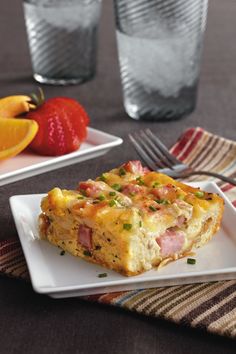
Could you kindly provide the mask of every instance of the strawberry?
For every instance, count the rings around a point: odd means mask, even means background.
[[[38,123],[39,129],[37,134],[29,146],[36,152],[43,155],[55,156],[69,153],[78,149],[83,141],[86,139],[87,133],[87,126],[89,122],[89,118],[83,107],[75,100],[67,97],[54,97],[56,98],[51,98],[45,101],[37,108],[26,115],[26,118],[34,120]]]

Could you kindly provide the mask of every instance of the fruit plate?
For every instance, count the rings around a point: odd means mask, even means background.
[[[37,219],[40,212],[40,202],[43,194],[13,196],[9,199],[13,215],[24,253],[29,270],[33,287],[36,292],[46,294],[54,298],[62,298],[109,292],[157,287],[232,279],[236,279],[236,242],[235,223],[236,211],[229,201],[214,182],[199,182],[191,185],[199,187],[207,191],[217,193],[223,197],[225,201],[225,209],[221,228],[218,232],[208,244],[201,248],[196,250],[196,265],[187,264],[186,258],[180,259],[167,265],[159,270],[151,270],[145,273],[131,277],[125,277],[115,272],[73,256],[66,253],[62,256],[60,254],[60,249],[43,240],[39,239],[37,224]],[[107,273],[106,277],[99,278],[99,273]]]
[[[88,128],[88,135],[86,141],[81,146],[79,150],[62,156],[57,157],[41,156],[29,151],[25,151],[10,159],[0,162],[0,186],[7,184],[39,174],[70,165],[100,156],[104,154],[114,147],[123,143],[121,138],[103,132],[92,128]]]

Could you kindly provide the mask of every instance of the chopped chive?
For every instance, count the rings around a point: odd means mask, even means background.
[[[115,196],[116,194],[116,192],[115,191],[111,191],[110,193],[109,191],[109,196]]]
[[[111,187],[117,191],[121,191],[121,185],[119,184],[113,184]]]
[[[105,200],[105,196],[102,194],[100,195],[99,195],[98,199],[101,201]]]
[[[140,176],[136,178],[136,182],[137,181],[139,185],[144,185],[145,184],[142,178],[140,177],[142,176]]]
[[[142,221],[139,221],[139,227],[142,227]]]
[[[165,205],[170,204],[170,201],[169,201],[165,199],[157,199],[156,201],[155,199],[156,203]]]
[[[150,205],[149,208],[151,211],[156,211],[157,210],[154,206]]]
[[[81,195],[76,198],[80,200],[85,198],[84,197],[84,196]]]
[[[165,198],[162,202],[162,204],[166,205],[170,204],[170,201],[169,200],[165,200]]]
[[[200,191],[198,191],[194,193],[195,196],[199,198],[203,198],[204,196],[204,192]]]
[[[63,249],[60,253],[61,256],[65,255],[65,251]]]
[[[99,178],[100,181],[106,182],[107,180],[107,178],[103,173]]]
[[[160,183],[156,181],[156,182],[153,183],[152,188],[154,188],[160,185]]]
[[[119,170],[119,175],[122,176],[126,175],[126,172],[124,168],[122,166]]]
[[[92,255],[92,253],[90,251],[86,250],[82,253],[86,256],[87,256],[91,257]]]
[[[97,275],[99,276],[97,277],[102,278],[107,277],[107,273],[101,273]]]
[[[109,206],[112,207],[117,204],[116,200],[113,199],[109,201]]]
[[[132,224],[125,223],[124,225],[123,223],[123,229],[127,230],[131,230],[132,226]]]
[[[190,258],[187,259],[187,264],[192,264],[192,265],[196,264],[196,259]]]

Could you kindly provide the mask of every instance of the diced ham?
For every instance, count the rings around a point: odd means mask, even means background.
[[[92,249],[92,229],[89,227],[84,225],[80,225],[78,231],[78,242],[83,246],[90,250]]]
[[[101,186],[96,183],[90,182],[80,182],[78,188],[79,190],[84,191],[87,197],[97,198],[99,194],[100,194],[102,190]]]
[[[156,239],[156,241],[160,247],[161,249],[161,255],[164,256],[169,256],[180,251],[184,243],[184,233],[181,231],[176,231],[170,228],[166,230],[166,232]]]
[[[126,171],[131,173],[136,174],[138,175],[147,173],[147,168],[143,167],[140,161],[138,160],[132,160],[134,161],[130,161],[124,164],[123,167]]]
[[[183,215],[179,215],[181,216],[178,216],[176,225],[177,227],[181,227],[184,223],[186,221],[186,217]]]
[[[143,174],[145,174],[151,172],[149,168],[147,167],[143,167]]]
[[[152,194],[153,194],[158,198],[162,200],[166,200],[164,199],[171,201],[175,200],[177,196],[177,194],[176,190],[174,186],[170,184],[167,184],[167,185],[157,188],[153,188],[152,190]]]
[[[122,189],[122,193],[126,194],[127,195],[140,193],[141,192],[143,188],[135,184],[129,184],[125,185]]]

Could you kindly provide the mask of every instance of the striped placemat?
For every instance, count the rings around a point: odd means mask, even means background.
[[[142,290],[126,291],[84,297],[88,300],[119,307],[148,316],[154,316],[185,325],[198,328],[221,335],[228,336],[232,338],[236,338],[236,280],[226,281],[167,287]],[[171,150],[178,158],[194,167],[211,170],[236,178],[236,143],[210,133],[198,127],[188,129],[178,140]],[[19,278],[29,279],[28,271],[18,238],[0,242],[0,272],[6,275]],[[217,183],[232,202],[236,207],[236,187],[222,182]],[[207,176],[199,177],[194,176],[188,180],[205,180]]]

